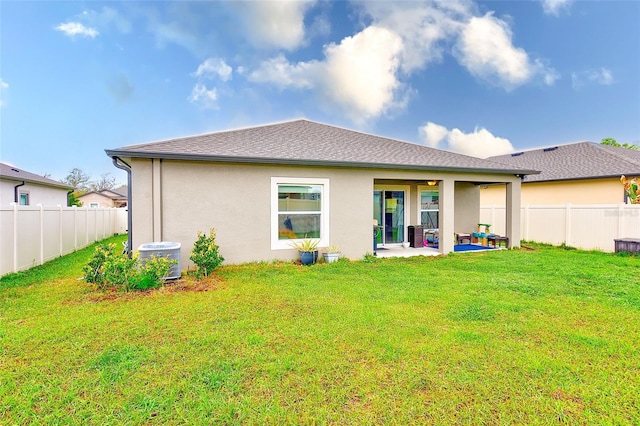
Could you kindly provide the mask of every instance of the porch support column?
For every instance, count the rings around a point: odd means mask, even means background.
[[[440,224],[439,235],[439,249],[442,254],[447,254],[454,251],[454,241],[455,226],[454,222],[455,214],[455,207],[454,203],[455,195],[455,183],[453,179],[443,179],[439,185],[439,197],[440,207],[439,220]]]
[[[512,248],[520,247],[521,233],[521,179],[518,178],[514,181],[506,184],[506,233],[509,240],[509,247]]]
[[[161,242],[163,237],[162,234],[162,164],[160,159],[152,159],[152,200],[153,222],[152,230],[153,232],[153,242]]]

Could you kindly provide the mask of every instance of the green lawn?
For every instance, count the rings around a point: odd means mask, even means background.
[[[311,424],[561,424],[640,424],[640,258],[535,245],[535,249],[459,254],[436,258],[382,259],[305,267],[289,264],[256,264],[223,267],[204,285],[189,280],[155,292],[128,294],[100,294],[78,278],[93,249],[84,250],[27,272],[0,278],[0,424]]]

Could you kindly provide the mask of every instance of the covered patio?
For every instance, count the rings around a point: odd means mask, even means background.
[[[374,234],[378,229],[373,249],[381,257],[403,257],[445,254],[456,251],[456,234],[472,234],[477,231],[480,220],[480,188],[489,181],[498,182],[506,186],[506,207],[504,221],[507,225],[505,235],[500,236],[505,242],[508,238],[508,248],[518,247],[520,239],[520,177],[516,175],[482,175],[482,177],[472,174],[437,172],[402,172],[404,179],[379,177],[374,179],[373,196],[373,218]],[[414,173],[420,175],[421,179],[413,177]],[[475,251],[477,247],[470,247]]]

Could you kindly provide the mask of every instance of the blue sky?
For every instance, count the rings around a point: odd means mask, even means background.
[[[463,1],[346,2],[300,1],[292,2],[0,1],[0,160],[29,171],[62,179],[76,166],[95,178],[107,172],[124,183],[124,173],[112,166],[103,149],[303,117],[322,122],[481,157],[551,145],[612,137],[621,142],[640,142],[640,1]]]

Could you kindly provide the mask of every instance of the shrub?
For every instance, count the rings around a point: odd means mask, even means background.
[[[144,290],[151,288],[156,288],[162,285],[172,266],[177,263],[177,260],[163,257],[157,257],[153,255],[151,257],[140,262],[139,271],[139,276],[135,284],[135,289]]]
[[[125,254],[118,252],[115,244],[106,245],[102,244],[97,246],[91,259],[83,269],[85,282],[94,283],[101,289],[112,287],[120,287],[126,291],[137,290],[144,290],[161,286],[172,265],[178,261],[165,258],[152,256],[148,259],[140,260],[136,254],[130,258]]]
[[[98,284],[98,287],[102,287],[104,283],[104,268],[103,266],[108,256],[112,255],[110,246],[104,244],[100,244],[96,246],[93,257],[90,260],[83,268],[85,282]]]
[[[196,266],[196,271],[195,273],[198,278],[209,275],[212,271],[224,261],[224,259],[219,253],[219,248],[215,243],[215,229],[211,227],[209,237],[199,231],[198,233],[198,237],[191,252],[190,258]]]

